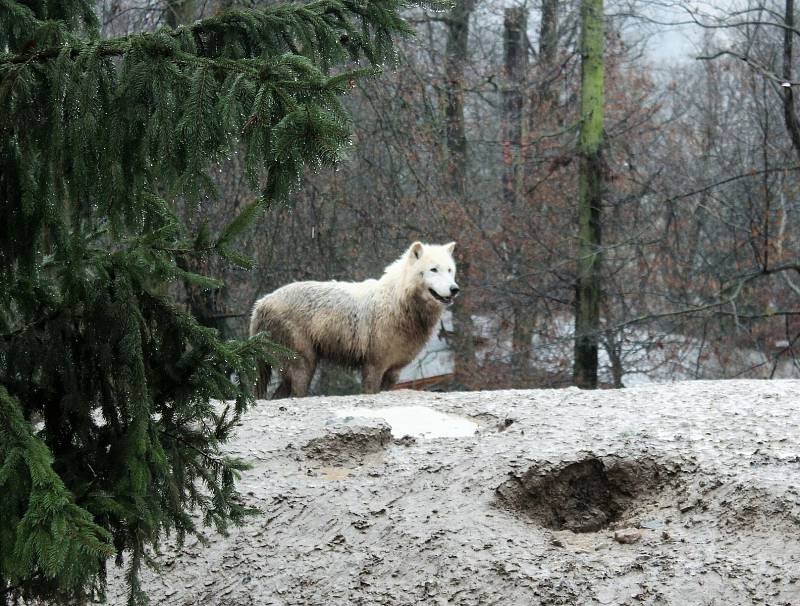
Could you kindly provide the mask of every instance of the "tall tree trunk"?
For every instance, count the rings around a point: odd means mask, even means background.
[[[531,98],[536,111],[531,111],[529,115],[529,127],[532,132],[538,117],[545,115],[556,116],[555,122],[560,125],[563,121],[562,117],[554,113],[558,98],[555,82],[559,72],[556,62],[558,43],[558,14],[559,0],[543,0],[540,26],[537,70],[539,77],[536,87],[531,92]]]
[[[224,313],[223,292],[219,289],[211,289],[198,286],[187,281],[183,283],[186,296],[186,303],[192,314],[200,324],[217,329],[222,336],[226,336],[226,324],[225,319],[229,314]],[[197,16],[197,0],[165,0],[165,19],[167,24],[174,28],[192,22]],[[181,261],[181,268],[187,271],[205,275],[209,274],[209,260],[205,258],[186,258]],[[191,224],[191,215],[187,219]]]
[[[516,221],[522,216],[523,182],[523,113],[528,65],[527,38],[527,13],[524,7],[505,8],[504,17],[505,80],[502,94],[503,108],[503,191],[505,204],[504,215]],[[512,346],[512,370],[514,374],[513,386],[524,385],[529,369],[533,317],[530,302],[521,297],[518,290],[512,294],[513,325]],[[512,235],[509,249],[510,253],[511,273],[516,284],[522,277],[525,260],[524,247],[525,239]],[[515,234],[515,230],[509,229],[507,233]]]
[[[465,131],[464,108],[464,67],[467,59],[470,17],[474,7],[474,0],[459,0],[451,11],[448,20],[445,66],[446,90],[446,139],[448,155],[446,182],[450,194],[461,205],[467,204],[467,169],[468,151]],[[469,256],[460,258],[458,279],[462,294],[453,311],[454,333],[454,374],[456,387],[469,388],[475,385],[475,360],[474,327],[472,320],[471,266]]]
[[[184,280],[184,289],[186,297],[186,304],[194,317],[201,325],[217,329],[223,338],[230,338],[234,336],[228,329],[226,319],[239,316],[225,312],[224,294],[221,288],[205,288]],[[207,258],[184,258],[178,263],[182,270],[203,275],[211,275],[211,269]]]
[[[178,26],[192,22],[196,18],[197,0],[166,0],[165,15],[166,24],[173,28]]]
[[[622,345],[623,343],[622,334],[612,330],[606,332],[603,344],[609,358],[611,369],[612,384],[615,389],[624,388],[623,378],[624,372],[624,367],[622,361]]]
[[[603,0],[582,0],[580,13],[581,27],[581,125],[579,141],[579,153],[580,157],[578,215],[579,224],[575,314],[575,340],[573,378],[576,385],[582,388],[596,388],[598,377],[598,335],[600,327],[600,301],[602,293],[601,268],[601,217],[603,186],[602,154],[604,109],[604,45]]]
[[[719,103],[717,65],[713,62],[707,62],[704,75],[704,96],[700,118],[700,129],[701,133],[699,167],[701,175],[712,174],[716,141],[717,126],[719,125]],[[705,257],[704,242],[707,238],[707,211],[709,207],[709,199],[713,194],[709,190],[699,195],[695,208],[691,229],[688,235],[688,250],[690,271],[701,273]],[[680,263],[674,263],[670,271],[680,283]],[[709,48],[704,46],[703,54],[709,53]],[[712,39],[709,34],[708,42]]]
[[[503,182],[503,190],[506,210],[513,214],[520,210],[522,173],[521,156],[523,136],[523,125],[522,121],[524,101],[524,94],[528,63],[526,27],[527,29],[527,14],[523,7],[505,8],[504,21],[505,81],[502,93],[503,117],[503,159],[504,163]]]
[[[559,0],[543,0],[542,5],[542,12],[540,28],[540,35],[539,48],[540,62],[547,67],[551,68],[555,61],[558,38],[558,4]]]
[[[785,26],[784,31],[783,58],[782,77],[786,83],[792,82],[793,72],[792,66],[793,60],[793,42],[795,21],[794,16],[794,0],[785,0],[785,12],[784,16]],[[783,98],[784,121],[792,143],[793,148],[800,157],[800,124],[795,110],[794,91],[792,85],[782,86]]]

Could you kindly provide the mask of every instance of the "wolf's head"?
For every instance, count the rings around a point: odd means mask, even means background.
[[[456,269],[452,254],[456,242],[443,245],[430,245],[419,242],[413,242],[407,253],[407,262],[414,273],[415,281],[419,281],[424,296],[432,299],[443,305],[451,305],[460,288],[455,280]]]

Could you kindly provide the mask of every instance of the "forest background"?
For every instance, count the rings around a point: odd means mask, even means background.
[[[270,207],[246,238],[245,251],[256,259],[256,270],[246,271],[215,259],[194,270],[222,278],[223,288],[189,287],[176,294],[200,321],[230,337],[245,335],[252,301],[287,282],[308,279],[358,280],[375,276],[413,240],[456,241],[463,295],[438,334],[450,353],[438,388],[481,389],[564,386],[573,383],[574,310],[579,254],[578,213],[581,108],[580,1],[556,0],[516,3],[491,0],[465,0],[448,13],[420,10],[406,16],[417,29],[416,39],[399,42],[396,69],[359,83],[345,102],[357,127],[349,155],[334,169],[307,174],[291,204]],[[793,2],[750,0],[735,3],[629,0],[605,4],[605,111],[598,252],[599,314],[591,332],[599,347],[599,386],[668,379],[796,376],[800,283],[798,178],[800,138],[793,88],[797,66]],[[108,36],[175,25],[232,7],[232,1],[106,1],[100,3],[103,27]],[[217,168],[220,199],[186,210],[186,219],[217,229],[252,199],[237,153]],[[357,390],[357,379],[342,369],[322,367],[316,390],[343,393]]]

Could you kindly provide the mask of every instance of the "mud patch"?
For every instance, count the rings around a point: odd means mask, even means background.
[[[615,457],[596,457],[591,455],[576,461],[563,461],[556,464],[545,462],[532,465],[523,475],[515,475],[495,489],[498,499],[513,510],[523,514],[545,527],[556,530],[569,530],[577,533],[594,532],[607,527],[620,518],[634,503],[639,496],[645,494],[652,496],[655,491],[662,487],[669,473],[663,466],[649,460],[620,459]]]
[[[202,543],[190,537],[180,546],[175,536],[166,537],[156,558],[161,570],[142,569],[142,588],[158,606],[279,604],[283,606],[375,606],[604,605],[652,606],[710,604],[740,606],[800,604],[800,468],[788,459],[800,453],[800,381],[694,381],[621,390],[577,390],[478,392],[439,394],[398,390],[370,396],[281,400],[286,411],[267,403],[251,408],[225,452],[252,462],[239,482],[243,504],[262,510],[225,537],[208,528]],[[362,463],[323,463],[307,457],[301,446],[341,425],[372,427],[381,421],[359,417],[346,423],[332,411],[360,407],[377,411],[398,406],[423,406],[479,422],[480,436],[424,439],[403,447],[390,442],[383,450],[365,455]],[[495,488],[512,478],[510,470],[529,484],[556,477],[566,466],[593,458],[601,459],[606,476],[626,508],[607,529],[586,533],[547,529],[524,508],[537,509],[529,492],[507,486],[507,498],[519,498],[513,509],[494,495]],[[108,603],[112,606],[128,604],[127,566],[108,566]],[[665,479],[647,468],[651,459],[667,469]],[[517,420],[504,431],[495,430],[506,417]],[[632,460],[633,471],[614,473],[618,466]],[[554,515],[539,499],[538,516]]]
[[[301,448],[308,458],[327,463],[361,463],[366,456],[381,452],[392,440],[391,427],[385,423],[377,423],[371,426],[353,425],[347,425],[335,427],[329,430],[326,435],[311,439]]]

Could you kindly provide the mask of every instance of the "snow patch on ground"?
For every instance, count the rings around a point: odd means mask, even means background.
[[[479,427],[477,423],[456,415],[444,413],[425,406],[391,406],[372,409],[363,407],[338,409],[334,411],[335,415],[345,421],[361,418],[375,418],[384,420],[391,427],[392,435],[398,438],[409,436],[428,439],[435,438],[446,438],[467,437],[475,434]]]

